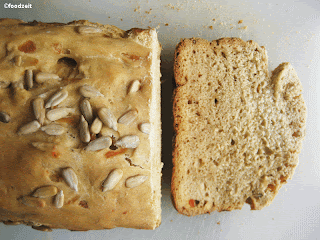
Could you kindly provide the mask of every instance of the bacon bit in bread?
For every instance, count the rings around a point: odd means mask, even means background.
[[[125,148],[123,148],[118,151],[110,151],[105,154],[106,158],[114,157],[115,156],[123,153],[126,152],[127,149]]]
[[[287,178],[282,175],[280,177],[280,182],[282,183],[286,182]]]
[[[57,158],[61,157],[60,156],[60,153],[55,151],[54,151],[50,154],[52,154],[52,157]]]
[[[79,202],[79,205],[84,208],[88,208],[88,203],[85,201],[83,200]]]
[[[30,40],[29,40],[18,47],[18,50],[25,53],[32,53],[36,51],[36,45]]]
[[[124,212],[123,213],[123,214],[127,214],[127,211],[126,211]]]
[[[272,193],[275,189],[275,186],[272,184],[268,184],[268,185],[267,189],[271,189],[270,190]]]
[[[189,200],[189,204],[191,207],[195,207],[195,201],[192,199]]]
[[[62,45],[59,43],[56,43],[52,44],[53,49],[57,54],[61,54],[62,50]]]

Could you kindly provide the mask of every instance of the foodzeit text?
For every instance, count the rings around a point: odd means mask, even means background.
[[[32,8],[32,4],[28,3],[29,4],[24,4],[20,3],[20,4],[4,3],[4,8]]]

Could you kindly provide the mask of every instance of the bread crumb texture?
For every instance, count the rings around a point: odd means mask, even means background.
[[[246,41],[236,38],[226,38],[210,42],[202,39],[183,39],[176,48],[174,69],[176,85],[173,108],[175,133],[173,159],[174,163],[172,182],[172,191],[176,208],[181,213],[188,215],[194,215],[218,211],[228,211],[241,208],[246,203],[250,204],[252,210],[259,210],[271,203],[281,187],[291,178],[298,163],[298,158],[305,135],[306,115],[306,108],[302,95],[302,86],[293,67],[288,63],[282,63],[275,69],[270,77],[268,71],[268,58],[265,48],[252,41]]]

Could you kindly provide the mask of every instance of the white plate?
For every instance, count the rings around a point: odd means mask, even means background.
[[[114,25],[126,30],[135,27],[157,27],[162,48],[162,63],[163,135],[163,161],[165,165],[163,171],[162,225],[155,230],[139,230],[118,228],[111,230],[80,232],[72,232],[65,230],[55,230],[50,233],[40,232],[25,226],[6,226],[0,223],[0,239],[96,239],[252,239],[317,239],[320,235],[320,167],[319,153],[320,69],[320,2],[315,0],[302,1],[278,0],[259,1],[249,0],[241,2],[234,0],[223,1],[187,0],[180,1],[138,0],[121,1],[111,0],[53,0],[41,1],[31,0],[25,1],[7,0],[0,3],[0,17],[19,18],[26,21],[65,22],[82,19]],[[269,65],[270,71],[284,61],[291,62],[302,82],[308,112],[307,127],[307,135],[300,157],[300,163],[293,178],[282,188],[272,204],[260,211],[250,211],[247,204],[243,209],[230,212],[213,213],[194,217],[188,217],[178,214],[172,204],[170,197],[172,121],[170,113],[172,106],[171,100],[173,74],[172,69],[174,48],[181,38],[200,37],[210,40],[225,37],[240,37],[246,40],[252,39],[266,47],[269,57]],[[9,9],[4,7],[4,2],[15,4],[32,4],[32,9]]]

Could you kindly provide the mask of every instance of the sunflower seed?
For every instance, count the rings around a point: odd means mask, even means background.
[[[131,123],[136,119],[138,115],[138,111],[136,110],[129,110],[129,111],[125,113],[118,119],[118,123],[123,124],[129,125]]]
[[[10,83],[11,82],[1,81],[0,82],[0,89],[3,89],[9,87]]]
[[[59,190],[59,191],[55,197],[54,202],[55,207],[58,208],[62,208],[64,204],[64,195],[63,190]]]
[[[123,148],[137,148],[140,142],[140,140],[138,136],[134,135],[128,135],[130,136],[125,136],[119,139],[115,144],[115,146]]]
[[[75,109],[71,108],[56,108],[58,109],[54,109],[47,112],[47,118],[51,121],[55,121],[59,119],[63,118],[67,116],[71,113],[74,113],[75,111]]]
[[[80,106],[81,111],[83,115],[89,124],[91,124],[93,119],[93,114],[91,105],[89,101],[87,100],[89,99],[83,99],[85,100],[81,101]]]
[[[42,83],[49,82],[54,83],[60,81],[61,79],[58,75],[51,73],[47,73],[39,72],[35,77],[35,81],[40,84]]]
[[[91,131],[91,133],[95,134],[99,134],[102,128],[102,123],[99,118],[96,118],[93,122],[90,129]]]
[[[115,170],[111,171],[106,179],[103,183],[102,186],[103,190],[101,191],[105,192],[113,189],[121,179],[123,175],[123,171],[120,169],[113,169]]]
[[[16,90],[17,89],[25,89],[24,86],[23,81],[17,81],[12,83],[12,87]]]
[[[58,188],[55,186],[43,186],[45,187],[41,187],[37,189],[36,190],[33,194],[32,196],[38,198],[48,198],[56,195],[58,191]]]
[[[129,87],[128,93],[132,93],[136,92],[140,89],[140,85],[141,85],[139,80],[136,80],[132,81]]]
[[[66,129],[62,126],[58,124],[53,123],[42,127],[41,126],[41,130],[45,132],[46,134],[54,136],[63,135],[61,134],[65,133]]]
[[[18,221],[13,221],[9,220],[7,221],[3,221],[3,224],[8,225],[18,225],[23,223]]]
[[[98,115],[100,119],[106,126],[115,130],[116,132],[117,130],[117,121],[115,117],[111,111],[108,109],[106,108],[102,108],[98,110]]]
[[[19,201],[25,205],[30,207],[34,207],[41,208],[45,207],[46,205],[45,201],[42,199],[37,198],[29,196],[25,196],[19,199]]]
[[[100,135],[103,136],[108,136],[115,140],[118,140],[120,136],[119,132],[107,127],[102,127],[101,132],[100,130]]]
[[[80,87],[79,91],[82,96],[85,97],[91,98],[92,97],[100,97],[98,96],[104,97],[104,95],[102,94],[97,90],[93,87],[88,85],[84,85]]]
[[[126,181],[125,183],[127,188],[132,188],[136,187],[140,185],[148,179],[148,176],[144,175],[137,175],[135,176],[129,177]]]
[[[33,133],[39,130],[40,126],[41,126],[39,122],[35,120],[33,121],[29,123],[28,123],[20,128],[18,132],[18,135],[23,135]]]
[[[102,29],[96,27],[86,26],[80,26],[77,28],[77,32],[81,34],[88,34],[101,33],[102,31]]]
[[[63,177],[65,181],[69,187],[77,192],[78,190],[78,179],[76,174],[72,168],[70,167],[63,169],[62,174]]]
[[[139,125],[139,130],[144,133],[147,134],[151,133],[150,132],[151,124],[149,123],[142,123],[140,124]]]
[[[68,97],[68,93],[67,90],[63,89],[64,90],[59,91],[52,96],[47,102],[45,106],[45,108],[48,108],[56,106],[59,104]]]
[[[27,70],[26,70],[25,74],[25,78],[27,89],[28,90],[32,89],[33,87],[33,71],[29,69]]]
[[[54,146],[54,143],[40,142],[33,142],[31,143],[32,145],[33,146],[39,150],[44,151],[52,150]]]
[[[32,228],[39,231],[50,232],[52,232],[52,229],[50,227],[42,225],[38,226],[34,226],[33,224]]]
[[[84,115],[81,115],[80,126],[80,137],[81,141],[86,142],[84,143],[90,142],[91,137],[90,134],[88,124],[84,117],[82,116]]]
[[[4,112],[0,112],[0,122],[7,123],[9,123],[11,121],[11,117],[6,113]]]
[[[112,142],[112,139],[109,137],[100,137],[90,142],[85,149],[87,151],[96,151],[111,147]]]
[[[14,58],[15,64],[15,65],[20,67],[22,62],[22,57],[21,56],[17,56]]]
[[[44,123],[45,117],[45,113],[44,102],[43,98],[39,97],[35,98],[37,99],[34,99],[33,104],[34,115],[41,125]]]

